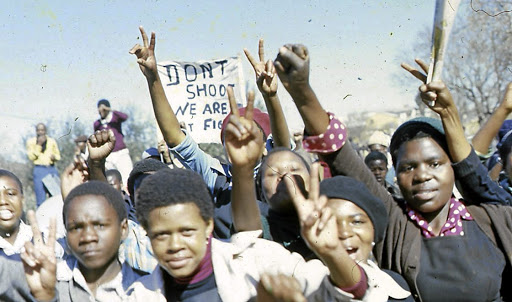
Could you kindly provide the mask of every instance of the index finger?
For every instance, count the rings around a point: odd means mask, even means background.
[[[304,210],[304,205],[307,201],[304,197],[302,193],[298,188],[297,190],[297,185],[294,179],[289,174],[284,176],[282,181],[284,181],[290,196],[291,197],[297,212],[298,217],[300,221],[306,219],[309,214]]]
[[[252,126],[254,107],[254,101],[255,97],[254,90],[253,92],[252,90],[248,92],[247,99],[247,104],[244,116],[246,120],[248,120],[251,124]]]
[[[310,184],[308,194],[308,199],[312,200],[316,202],[319,200],[319,168],[320,164],[316,163],[315,163],[311,166],[310,179]]]
[[[148,47],[148,38],[146,33],[142,25],[140,27],[139,25],[139,30],[140,30],[143,42],[144,47]]]
[[[42,235],[39,228],[35,214],[36,213],[32,210],[29,210],[27,213],[27,217],[31,227],[33,235],[33,238],[34,244],[43,243],[42,239]]]
[[[410,73],[415,77],[424,83],[426,82],[427,78],[427,76],[419,71],[417,69],[406,63],[402,63],[401,66],[402,68],[406,70]]]
[[[250,53],[248,49],[244,48],[244,52],[251,65],[252,65],[254,69],[256,65],[258,63]]]
[[[231,115],[232,114],[238,117],[240,116],[234,93],[232,86],[228,86],[227,89],[228,98],[230,106],[231,111]]]
[[[48,232],[49,230],[48,236],[48,240],[46,244],[53,252],[55,248],[56,238],[56,217],[51,217],[49,223],[49,227]]]
[[[264,40],[265,39],[261,38],[259,40],[259,50],[258,50],[260,62],[264,62]]]

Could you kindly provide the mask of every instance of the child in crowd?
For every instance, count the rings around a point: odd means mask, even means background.
[[[126,263],[120,263],[118,252],[121,242],[126,238],[128,230],[127,215],[122,196],[118,191],[105,182],[95,181],[89,181],[74,188],[64,200],[63,219],[67,233],[67,244],[71,254],[63,261],[56,264],[55,259],[51,257],[52,252],[51,245],[55,240],[55,230],[45,246],[40,238],[35,239],[35,245],[29,242],[25,246],[25,251],[22,258],[27,269],[27,279],[34,295],[38,300],[43,300],[58,294],[58,301],[85,301],[93,299],[97,301],[121,301],[126,298],[125,292],[132,283],[145,273],[135,270]],[[38,288],[37,284],[46,284]]]
[[[317,260],[306,261],[297,254],[292,254],[279,245],[270,241],[257,238],[261,231],[236,233],[229,243],[212,238],[213,224],[213,204],[206,185],[198,174],[189,170],[175,169],[162,169],[147,178],[142,182],[136,202],[138,219],[148,232],[159,266],[151,275],[142,278],[131,288],[130,297],[135,301],[144,299],[154,301],[172,300],[189,301],[247,301],[256,296],[256,286],[263,272],[274,274],[279,272],[297,278],[306,297],[319,301],[340,301],[344,294],[338,289],[354,285],[351,263],[341,261],[339,256],[343,248],[337,239],[337,235],[334,218],[327,214],[322,216],[312,208],[301,211],[302,232],[312,250],[326,263],[327,267]],[[323,228],[319,228],[320,221],[325,224]]]

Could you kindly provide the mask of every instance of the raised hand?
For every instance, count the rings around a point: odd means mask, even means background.
[[[276,94],[278,85],[277,82],[276,71],[274,66],[272,60],[265,61],[264,56],[264,40],[260,38],[259,43],[259,48],[258,52],[259,58],[258,62],[250,53],[248,49],[244,48],[244,52],[246,56],[253,68],[255,72],[256,78],[256,82],[259,89],[262,94],[268,96],[272,96]]]
[[[56,284],[56,258],[55,254],[56,232],[56,222],[55,218],[50,219],[49,230],[49,236],[46,244],[43,240],[35,215],[34,211],[30,210],[27,215],[33,232],[33,243],[29,241],[25,243],[25,250],[21,255],[22,260],[25,272],[26,279],[32,294],[38,301],[47,301],[52,300],[55,296],[56,292],[55,288]]]
[[[257,287],[257,302],[304,302],[306,301],[299,283],[294,277],[282,274],[272,275],[265,273],[261,275],[260,281]]]
[[[298,91],[309,87],[309,70],[310,60],[307,49],[304,45],[296,44],[292,45],[288,44],[280,48],[277,57],[274,62],[275,67],[281,81],[289,93],[293,96]]]
[[[499,106],[506,110],[508,112],[512,112],[512,83],[509,83],[505,91],[505,94],[502,101]]]
[[[288,175],[283,176],[286,184],[287,188],[296,208],[301,227],[301,233],[303,238],[311,249],[321,258],[323,254],[329,253],[339,247],[338,233],[335,219],[330,208],[326,206],[328,200],[326,196],[319,196],[319,179],[318,174],[319,164],[315,164],[311,167],[309,192],[307,200],[303,195],[301,191],[293,178]]]
[[[65,168],[60,178],[61,180],[61,194],[63,199],[65,199],[71,190],[77,186],[89,180],[89,171],[87,165],[81,156],[74,156],[74,161]]]
[[[419,88],[421,97],[423,101],[428,107],[439,115],[442,121],[446,136],[446,140],[450,151],[450,157],[453,162],[459,162],[466,158],[470,153],[472,149],[466,138],[457,108],[449,91],[445,84],[440,81],[435,81],[425,85],[428,72],[428,64],[416,58],[416,63],[421,67],[421,71],[405,63],[400,65],[423,83]]]
[[[404,63],[401,64],[402,67],[423,83],[419,88],[422,100],[430,109],[439,114],[443,114],[447,108],[455,108],[454,102],[450,92],[444,83],[440,81],[425,84],[427,79],[428,70],[429,66],[421,60],[417,59],[414,61],[421,67],[422,71],[419,70],[408,64]]]
[[[227,92],[231,110],[231,114],[224,132],[224,137],[225,147],[230,161],[234,167],[249,167],[253,169],[262,154],[262,135],[259,129],[253,121],[254,92],[249,92],[246,110],[244,116],[240,116],[232,87],[228,87]]]
[[[103,129],[103,130],[96,131],[93,135],[89,136],[87,143],[87,147],[89,152],[89,159],[94,162],[105,160],[107,156],[111,153],[115,146],[116,139],[112,130]]]
[[[148,44],[148,38],[144,28],[141,26],[139,27],[143,41],[143,45],[137,44],[128,52],[131,54],[135,54],[137,58],[137,62],[141,70],[149,82],[156,79],[158,75],[156,60],[154,52],[155,46],[155,41],[156,41],[154,32],[151,33],[151,39]]]

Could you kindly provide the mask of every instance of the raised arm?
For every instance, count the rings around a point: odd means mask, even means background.
[[[157,64],[154,52],[155,46],[155,33],[151,32],[151,39],[148,44],[148,38],[142,26],[139,26],[143,42],[143,46],[136,44],[130,51],[131,54],[135,54],[140,68],[147,80],[153,106],[154,113],[158,124],[165,140],[172,148],[180,144],[185,138],[185,134],[181,131],[180,126],[175,114],[170,105],[165,94],[157,69]]]
[[[459,185],[460,190],[467,203],[495,203],[512,204],[512,196],[488,177],[486,168],[481,164],[468,141],[466,140],[456,106],[449,91],[443,82],[438,81],[427,84],[421,84],[420,89],[422,99],[428,107],[439,115],[442,121],[451,158],[454,163],[454,172]],[[425,73],[425,74],[407,64],[402,64],[402,67],[423,82],[426,80],[426,75],[429,66],[420,60],[415,60]]]
[[[451,158],[453,162],[457,163],[467,158],[472,149],[465,136],[457,108],[449,91],[445,84],[439,81],[426,84],[426,73],[428,73],[428,64],[416,58],[416,63],[420,66],[424,73],[407,64],[403,63],[402,67],[425,84],[420,86],[421,98],[428,107],[439,115],[442,121]]]
[[[327,113],[322,107],[309,82],[309,71],[310,59],[308,51],[306,47],[302,45],[286,45],[280,48],[279,53],[274,63],[278,75],[283,85],[292,97],[303,120],[305,125],[305,130],[308,135],[318,135],[325,132],[329,124],[329,118]]]
[[[472,144],[475,151],[481,154],[487,154],[488,150],[493,138],[496,137],[503,123],[507,117],[512,111],[512,83],[509,83],[505,92],[504,98],[495,110],[488,120],[479,130],[475,135],[472,140]]]
[[[279,146],[290,148],[290,135],[286,120],[277,93],[278,83],[274,66],[271,60],[265,62],[264,55],[264,40],[260,38],[258,51],[259,57],[259,62],[254,58],[247,49],[244,49],[244,53],[255,71],[257,85],[263,97],[269,116],[273,139],[275,147],[281,147]]]
[[[106,130],[97,131],[87,139],[87,146],[89,153],[88,163],[89,171],[89,179],[94,180],[107,181],[105,174],[105,163],[106,159],[110,154],[114,148],[116,140],[114,133],[110,130]]]
[[[244,116],[240,116],[232,88],[228,87],[228,96],[232,114],[225,129],[225,147],[229,158],[232,164],[232,174],[231,209],[235,232],[258,230],[262,229],[259,209],[256,198],[256,192],[254,178],[254,168],[258,161],[261,153],[261,135],[254,123],[252,118],[254,101],[254,93],[251,92],[247,101],[247,108]]]

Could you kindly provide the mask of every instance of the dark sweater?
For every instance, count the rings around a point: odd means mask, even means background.
[[[385,204],[388,212],[389,222],[385,239],[375,246],[374,252],[379,265],[383,269],[390,269],[402,275],[407,281],[416,300],[422,301],[417,284],[417,276],[420,269],[420,259],[422,243],[422,237],[419,228],[409,219],[403,206],[403,201],[394,199],[376,180],[362,160],[349,144],[345,144],[341,149],[331,154],[322,157],[330,165],[333,175],[345,175],[353,177],[365,183],[372,193],[381,199]],[[466,159],[459,163],[453,165],[456,179],[460,185],[459,189],[465,198],[468,210],[480,228],[499,249],[505,255],[506,265],[502,278],[502,284],[509,284],[512,279],[511,271],[512,255],[512,208],[502,204],[511,202],[512,196],[487,177],[486,169],[480,163],[476,155],[473,151]],[[510,286],[501,286],[501,293],[504,300],[510,300],[512,296]]]

